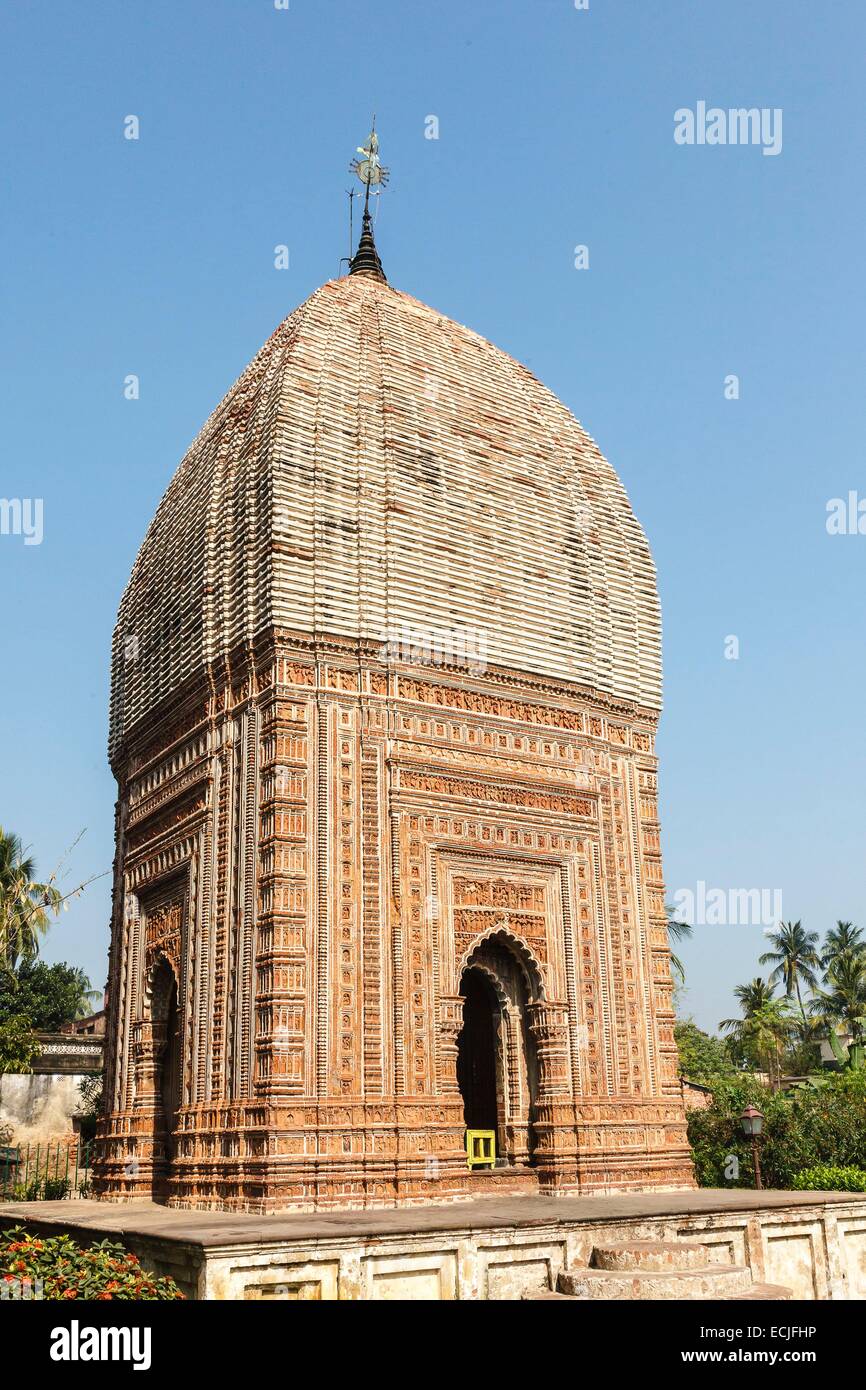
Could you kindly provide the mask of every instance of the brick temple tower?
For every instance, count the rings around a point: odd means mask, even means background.
[[[444,1200],[495,1186],[549,1192],[688,1187],[693,1181],[677,1072],[660,850],[654,741],[661,695],[659,607],[650,550],[615,472],[567,409],[522,366],[481,337],[387,284],[367,218],[349,275],[323,286],[281,324],[206,423],[179,466],[145,537],[120,607],[113,648],[110,756],[118,787],[106,1096],[96,1188],[106,1198],[152,1195],[173,1205],[255,1210]],[[488,1175],[466,1170],[465,1126],[494,1129],[502,1167]]]

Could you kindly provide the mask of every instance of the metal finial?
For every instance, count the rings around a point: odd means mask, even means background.
[[[387,184],[390,171],[381,164],[379,157],[379,138],[376,132],[374,116],[373,126],[366,146],[357,148],[357,157],[351,163],[350,168],[365,187],[364,209],[361,234],[357,251],[350,261],[349,274],[363,274],[385,282],[386,278],[375,245],[369,207],[371,188],[375,188],[377,195]]]

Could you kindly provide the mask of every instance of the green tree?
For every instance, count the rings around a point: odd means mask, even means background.
[[[39,1051],[29,1018],[23,1016],[0,1021],[0,1074],[10,1073],[15,1074],[29,1073],[32,1068],[32,1061]]]
[[[839,956],[845,954],[860,954],[866,951],[866,943],[863,939],[862,929],[855,926],[849,921],[837,920],[835,927],[828,930],[821,953],[821,964],[825,973]]]
[[[673,946],[691,938],[693,933],[693,926],[675,917],[675,908],[670,904],[666,904],[665,908],[670,954],[671,971],[678,976],[681,983],[685,983],[685,973],[684,966],[678,954],[674,951]]]
[[[18,835],[5,832],[0,826],[0,962],[12,969],[21,960],[32,960],[38,953],[40,936],[47,931],[52,916],[60,910],[63,898],[51,875],[47,883],[36,882],[34,860],[25,853]]]
[[[740,1019],[725,1019],[720,1022],[720,1028],[729,1035],[740,1055],[754,1066],[768,1073],[772,1081],[780,1078],[784,1052],[792,1034],[793,1024],[789,1000],[785,998],[777,999],[770,983],[758,977],[748,984],[737,987],[734,991],[744,1013]]]
[[[777,931],[768,934],[774,948],[758,957],[761,965],[773,964],[774,968],[769,977],[769,984],[783,983],[786,996],[790,999],[796,993],[801,1017],[805,1022],[806,1014],[801,993],[801,982],[811,990],[817,987],[817,973],[822,963],[817,951],[818,933],[804,930],[801,922],[781,922]]]
[[[747,984],[735,987],[733,993],[741,1007],[744,1018],[747,1018],[760,1009],[774,998],[775,992],[773,986],[761,977],[756,977]],[[725,1025],[735,1021],[729,1020],[724,1020]]]
[[[862,1069],[864,1061],[864,1036],[866,1032],[866,954],[842,951],[831,963],[827,971],[825,988],[817,990],[813,1003],[813,1015],[826,1028],[827,1036],[835,1056],[841,1065]],[[851,1039],[847,1052],[837,1034],[840,1030],[848,1034]]]
[[[690,1019],[678,1021],[673,1032],[678,1047],[681,1073],[687,1078],[701,1084],[708,1084],[716,1079],[733,1076],[736,1072],[727,1043],[703,1031]]]
[[[100,996],[82,970],[62,962],[51,965],[41,961],[28,960],[20,963],[14,971],[0,972],[0,1021],[6,1021],[19,1016],[26,1016],[36,1031],[57,1032],[76,1019],[88,1015]]]
[[[822,1068],[820,1046],[826,1035],[826,1029],[812,1016],[805,1019],[795,1017],[792,1021],[792,1027],[784,1062],[784,1068],[787,1075],[808,1075]]]

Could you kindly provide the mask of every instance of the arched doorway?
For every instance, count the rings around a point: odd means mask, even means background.
[[[174,971],[165,957],[160,957],[154,967],[151,988],[151,1015],[157,1058],[155,1135],[161,1142],[166,1168],[174,1157],[175,1135],[181,1088],[181,1021],[178,1003],[178,985]]]
[[[523,1166],[532,1162],[535,1145],[534,1123],[539,1078],[535,1042],[529,1027],[529,1005],[541,995],[540,982],[513,948],[507,932],[488,935],[468,957],[461,977],[460,994],[463,999],[463,1026],[457,1041],[457,1079],[464,1106],[464,1122],[467,1128],[495,1130],[497,1156],[510,1166]]]
[[[464,971],[461,992],[464,1002],[464,1024],[458,1040],[457,1075],[464,1106],[464,1122],[467,1128],[497,1130],[499,1123],[498,1107],[499,1083],[497,1075],[499,1046],[500,1006],[491,982],[484,972],[475,967]]]

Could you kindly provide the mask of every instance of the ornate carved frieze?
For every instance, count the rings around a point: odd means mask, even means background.
[[[145,970],[149,971],[159,955],[164,955],[171,965],[179,976],[182,954],[183,903],[178,901],[163,904],[147,912],[145,919]]]

